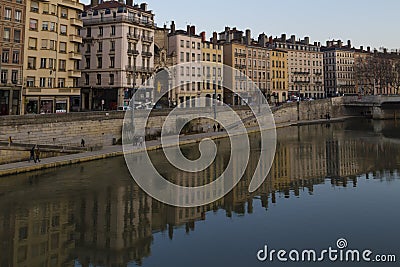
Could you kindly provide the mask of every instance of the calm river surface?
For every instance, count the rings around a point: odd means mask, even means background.
[[[34,173],[0,178],[0,266],[186,266],[358,266],[398,266],[400,257],[400,123],[390,122],[350,121],[329,126],[319,125],[286,128],[278,130],[278,140],[275,160],[268,178],[257,192],[250,194],[247,189],[258,157],[258,135],[252,136],[252,150],[250,166],[238,186],[223,199],[203,207],[186,209],[170,207],[154,200],[142,192],[132,180],[122,157],[93,162]],[[340,238],[346,238],[349,248],[362,250],[369,249],[375,254],[396,254],[397,264],[327,262],[321,263],[295,263],[261,262],[257,261],[257,252],[266,245],[271,249],[299,250],[312,249],[319,251],[331,247],[336,248],[336,241]],[[204,184],[222,171],[229,160],[229,142],[221,139],[218,143],[219,153],[211,169],[197,175],[181,173],[166,164],[160,152],[152,152],[152,158],[167,177],[179,183],[184,183],[186,179]],[[196,158],[198,151],[196,146],[184,146],[181,151],[189,157]],[[236,155],[236,160],[240,160],[240,155]]]

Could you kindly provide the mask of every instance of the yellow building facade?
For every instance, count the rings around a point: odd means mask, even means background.
[[[23,75],[22,114],[63,113],[79,110],[80,102],[80,89],[78,86],[78,80],[81,76],[79,69],[79,63],[81,56],[79,47],[82,42],[82,37],[79,36],[79,30],[83,25],[79,15],[83,10],[83,4],[79,3],[79,0],[59,0],[41,1],[27,0],[27,19],[25,29],[25,35]]]
[[[270,81],[272,95],[271,100],[274,103],[278,103],[285,102],[288,98],[288,75],[287,52],[283,50],[278,49],[274,49],[270,51],[270,73],[271,83]]]
[[[205,106],[209,106],[213,103],[207,98],[216,99],[219,101],[223,101],[223,65],[222,61],[223,57],[223,47],[215,42],[203,41],[201,50],[202,54],[203,79],[203,83],[201,93],[201,97],[206,97],[206,101]]]

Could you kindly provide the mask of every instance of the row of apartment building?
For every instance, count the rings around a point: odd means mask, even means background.
[[[328,41],[325,47],[319,42],[311,42],[309,37],[299,39],[294,36],[269,37],[263,33],[254,39],[249,29],[244,32],[227,26],[221,33],[214,32],[208,41],[205,32],[197,33],[194,25],[188,25],[186,29],[178,30],[173,21],[170,27],[156,27],[154,14],[145,3],[137,4],[132,0],[106,1],[93,0],[86,7],[77,0],[46,1],[32,0],[2,0],[0,15],[1,50],[0,115],[51,113],[93,110],[114,110],[128,105],[133,94],[139,90],[136,101],[140,104],[152,103],[156,92],[170,91],[164,98],[163,106],[195,107],[212,105],[212,98],[234,105],[255,101],[250,93],[257,86],[271,103],[284,102],[294,97],[317,99],[347,93],[371,92],[378,93],[372,84],[361,84],[355,80],[354,68],[356,60],[363,60],[374,54],[369,47],[365,50],[352,48],[350,40],[345,46],[341,41]],[[174,78],[155,80],[149,79],[163,69]],[[232,68],[228,73],[224,65]]]

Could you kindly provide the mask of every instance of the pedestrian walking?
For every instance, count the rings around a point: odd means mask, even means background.
[[[139,146],[142,147],[143,145],[143,138],[141,135],[139,138]]]
[[[214,123],[213,128],[214,132],[216,132],[216,125]]]
[[[12,138],[10,135],[8,138],[8,145],[11,146],[13,142],[12,139]]]
[[[221,130],[221,125],[218,123],[217,128],[219,133]]]
[[[28,162],[31,162],[29,161],[34,160],[36,164],[35,157],[35,146],[33,146],[30,151],[30,156]]]
[[[81,147],[85,147],[85,141],[82,137],[81,142]]]
[[[38,146],[36,146],[35,151],[35,161],[34,159],[35,163],[37,162],[40,162],[40,150]]]

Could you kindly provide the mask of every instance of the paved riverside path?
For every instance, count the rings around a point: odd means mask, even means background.
[[[28,163],[28,157],[26,161],[0,165],[0,176],[11,175],[21,173],[34,171],[79,163],[112,157],[121,156],[124,154],[121,144],[114,146],[107,146],[100,150],[67,155],[41,159],[41,162],[36,163],[32,160]],[[205,138],[215,139],[227,137],[228,136],[226,132],[215,132],[211,132],[198,134],[180,136],[179,141],[180,145],[195,143],[199,142]],[[341,118],[334,118],[329,121],[325,119],[309,121],[289,122],[276,125],[276,128],[280,128],[297,125],[315,124],[331,122],[332,123],[342,121],[351,117],[343,117]],[[159,149],[161,148],[161,140],[146,141],[146,149],[149,151]],[[132,153],[144,151],[144,147],[132,147],[133,149],[127,152]],[[257,132],[259,131],[259,127],[247,128],[248,133]]]

